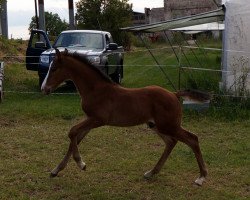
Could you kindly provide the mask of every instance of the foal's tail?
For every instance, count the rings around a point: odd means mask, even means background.
[[[187,89],[188,90],[184,90],[178,91],[174,94],[178,97],[177,98],[183,97],[185,99],[189,99],[195,101],[201,102],[205,102],[211,99],[211,98],[210,94],[197,90],[193,90]]]

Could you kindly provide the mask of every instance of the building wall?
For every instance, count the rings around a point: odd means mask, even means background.
[[[177,18],[187,16],[193,15],[201,13],[206,12],[213,10],[215,10],[217,7],[213,1],[211,0],[168,0],[164,0],[164,4],[165,18],[166,20],[169,19]]]
[[[226,8],[225,23],[224,39],[223,44],[224,49],[223,54],[223,87],[236,95],[241,96],[246,95],[250,95],[250,33],[250,7],[249,0],[238,0],[236,1],[229,1],[225,4]]]
[[[145,20],[145,13],[135,12],[133,12],[133,26],[135,26],[142,25],[146,23]]]
[[[146,8],[145,11],[146,19],[147,23],[151,23],[163,21],[181,17],[193,15],[217,9],[217,7],[213,1],[211,0],[163,0],[164,2],[164,7],[162,8],[154,8],[150,9]],[[214,0],[219,4],[221,4],[221,0]]]
[[[145,8],[146,23],[153,23],[158,22],[165,21],[164,12],[165,12],[163,7],[161,8],[151,8],[153,9]]]

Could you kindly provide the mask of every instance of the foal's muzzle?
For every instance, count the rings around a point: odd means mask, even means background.
[[[41,88],[42,93],[46,95],[48,95],[52,92],[52,88],[45,85],[42,85]]]

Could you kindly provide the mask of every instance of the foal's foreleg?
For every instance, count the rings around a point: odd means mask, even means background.
[[[61,161],[57,167],[52,170],[50,176],[52,177],[56,177],[59,172],[65,168],[72,154],[72,144],[70,143],[68,150],[62,161]]]
[[[66,167],[69,160],[72,154],[73,150],[72,144],[71,141],[67,152],[63,159],[56,168],[54,168],[51,172],[51,177],[53,177],[58,176],[56,175]],[[77,143],[78,145],[85,136],[86,136],[89,131],[87,131],[80,133],[77,137]],[[84,166],[82,167],[83,169],[86,168],[86,164],[84,168]]]
[[[76,162],[79,168],[83,170],[86,168],[86,164],[83,162],[78,149],[77,145],[85,135],[81,135],[81,133],[86,133],[86,134],[93,128],[95,128],[101,126],[101,124],[100,122],[96,120],[91,118],[87,118],[87,119],[76,125],[72,127],[68,135],[71,141],[72,147],[73,158]]]
[[[165,144],[166,145],[163,153],[159,160],[153,169],[145,173],[144,176],[146,179],[150,178],[155,174],[159,173],[161,169],[166,161],[171,152],[175,146],[177,142],[176,140],[169,137],[165,135],[158,133],[159,136],[164,140]]]
[[[72,139],[71,140],[70,144],[72,144],[72,148],[73,158],[77,164],[78,166],[81,170],[85,170],[86,169],[86,165],[85,162],[83,162],[77,146],[85,136],[90,130],[86,130],[82,133],[78,133],[78,135]]]
[[[87,118],[87,119],[72,127],[69,133],[70,143],[68,150],[64,158],[56,168],[52,170],[51,175],[52,177],[57,176],[58,173],[65,168],[72,154],[73,154],[73,157],[80,169],[84,170],[86,168],[86,164],[82,161],[80,154],[78,150],[77,144],[81,143],[80,142],[87,134],[92,128],[94,128],[98,127],[100,123],[97,122],[97,121],[90,118]]]

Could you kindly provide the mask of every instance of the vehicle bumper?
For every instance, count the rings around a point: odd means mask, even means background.
[[[45,65],[40,64],[38,68],[38,72],[39,76],[42,75],[42,76],[46,76],[48,72],[49,68],[49,65],[45,66]]]

